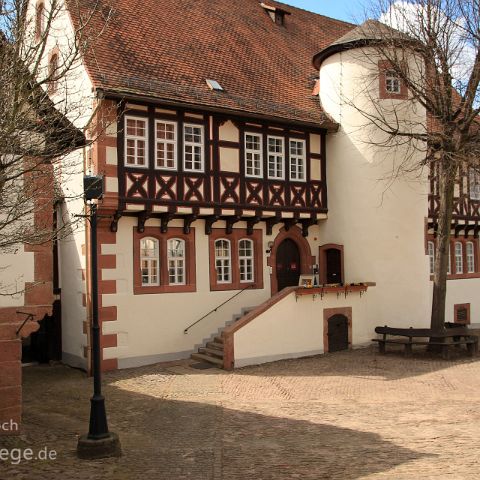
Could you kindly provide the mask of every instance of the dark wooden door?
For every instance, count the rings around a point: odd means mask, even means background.
[[[296,243],[290,239],[286,239],[278,246],[276,257],[276,265],[277,285],[278,291],[279,291],[286,287],[298,285],[300,274],[300,255],[298,247]]]
[[[347,317],[341,314],[336,314],[328,319],[328,352],[334,352],[348,349],[349,345],[348,338],[348,321]]]
[[[326,277],[327,283],[343,283],[342,275],[341,260],[341,253],[339,249],[331,248],[326,250]]]

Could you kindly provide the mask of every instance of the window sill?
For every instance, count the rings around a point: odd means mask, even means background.
[[[447,275],[447,280],[451,280],[470,279],[475,279],[480,278],[480,272],[474,272],[476,273],[458,274],[453,274]],[[430,275],[430,279],[432,282],[434,278],[433,275]]]
[[[140,286],[136,285],[138,286],[134,286],[134,295],[154,294],[173,293],[177,293],[196,292],[196,285],[174,285],[148,286]]]
[[[211,285],[210,291],[222,291],[252,289],[263,289],[263,283],[236,283],[222,284],[221,283],[217,284]]]

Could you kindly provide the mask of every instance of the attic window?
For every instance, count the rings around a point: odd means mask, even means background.
[[[272,21],[276,24],[281,26],[285,25],[285,16],[290,14],[291,13],[287,11],[277,7],[270,6],[264,3],[261,3],[261,5],[269,15]]]
[[[220,91],[224,91],[223,87],[215,80],[210,79],[206,79],[206,82],[209,87],[211,90]]]

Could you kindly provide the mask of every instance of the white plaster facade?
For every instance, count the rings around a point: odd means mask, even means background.
[[[325,308],[352,307],[352,343],[358,345],[369,343],[376,325],[428,326],[432,284],[429,279],[429,261],[425,251],[425,219],[428,215],[427,202],[428,186],[425,178],[400,178],[390,184],[392,162],[401,157],[405,152],[376,149],[366,142],[379,134],[365,129],[365,120],[357,109],[370,109],[370,102],[383,102],[387,110],[391,101],[374,98],[379,86],[371,80],[377,60],[370,51],[368,61],[362,61],[358,51],[350,50],[330,56],[320,70],[320,101],[323,108],[340,126],[338,133],[329,133],[326,138],[328,197],[328,219],[322,217],[309,231],[308,240],[315,264],[319,264],[319,246],[330,243],[344,246],[345,282],[375,282],[365,294],[340,297],[332,293],[321,299],[288,295],[235,334],[235,366],[241,366],[259,362],[323,352],[323,312]],[[102,322],[102,334],[116,336],[116,346],[105,347],[102,354],[105,360],[117,359],[119,369],[186,357],[245,308],[257,306],[268,300],[272,294],[267,246],[279,234],[280,226],[276,224],[270,237],[263,222],[254,227],[262,231],[263,288],[244,292],[184,334],[186,327],[234,295],[236,291],[210,291],[209,249],[204,220],[196,220],[191,226],[195,232],[196,292],[134,295],[134,293],[133,232],[138,224],[137,218],[126,216],[119,220],[114,242],[101,245],[101,254],[116,257],[115,268],[102,268],[101,280],[115,282],[116,292],[102,294],[102,307],[117,307],[116,321]],[[89,274],[85,226],[81,224],[60,242],[60,283],[62,290],[62,321],[64,362],[86,368],[89,359],[85,355],[88,339],[83,329],[88,316],[84,299],[88,292],[86,278]],[[447,320],[453,320],[453,304],[470,302],[472,319],[479,316],[480,308],[476,293],[480,285],[480,279],[448,281]],[[83,167],[63,177],[63,187],[67,197],[74,197],[63,205],[61,216],[68,217],[82,212],[82,177],[89,167],[78,153],[71,163]],[[80,65],[76,77],[70,79],[78,96],[73,101],[88,107],[72,121],[79,127],[85,126],[93,111],[92,84],[84,67]],[[241,171],[239,151],[222,145],[219,159],[221,170],[237,173]],[[232,120],[220,126],[220,141],[243,142]],[[63,38],[68,38],[72,31],[68,16],[63,16],[58,26],[59,36],[54,42],[61,50]],[[321,161],[313,157],[310,167],[311,180],[322,180]],[[108,194],[119,194],[119,180],[107,174],[105,185]],[[116,147],[106,146],[106,165],[116,167],[118,163]],[[310,134],[310,151],[319,156],[322,152],[320,135]],[[419,107],[403,112],[415,122],[425,117],[425,112]],[[115,123],[107,127],[106,136],[115,139],[118,133]],[[148,219],[144,226],[160,228],[160,219]],[[130,212],[143,211],[143,206],[131,204],[125,209]],[[175,109],[157,108],[156,113],[172,115]],[[183,220],[170,221],[169,227],[183,227]],[[237,222],[234,228],[246,228],[246,222]],[[155,207],[155,213],[166,212],[166,207]],[[218,221],[214,228],[225,228],[225,222]],[[355,99],[356,109],[347,99]],[[147,107],[126,105],[139,110]],[[290,211],[284,218],[294,217]]]

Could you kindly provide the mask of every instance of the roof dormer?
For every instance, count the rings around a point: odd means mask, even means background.
[[[271,19],[274,23],[281,26],[285,25],[285,16],[287,15],[291,15],[291,13],[285,10],[278,7],[268,5],[264,3],[261,3],[262,8],[267,12]]]

